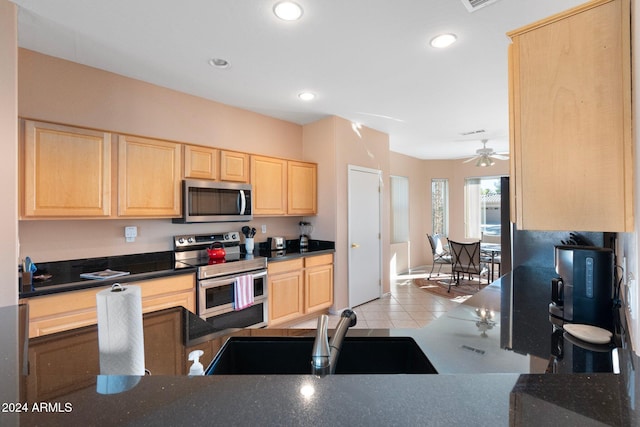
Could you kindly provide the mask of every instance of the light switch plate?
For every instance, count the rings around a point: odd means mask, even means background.
[[[126,227],[125,228],[125,236],[126,242],[134,242],[136,237],[137,237],[137,227],[135,226],[128,226]]]

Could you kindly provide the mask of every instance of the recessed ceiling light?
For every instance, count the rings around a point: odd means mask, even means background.
[[[314,93],[305,91],[298,94],[298,98],[301,100],[306,101],[311,101],[311,100],[315,99],[316,95]]]
[[[430,41],[430,45],[435,48],[445,48],[449,46],[454,43],[457,39],[456,35],[451,33],[446,34],[442,34],[435,37]]]
[[[210,65],[217,68],[227,68],[231,65],[230,64],[227,60],[220,58],[213,58],[208,61],[209,65]]]
[[[283,20],[290,21],[294,21],[300,19],[303,13],[302,7],[296,3],[291,1],[283,1],[275,4],[273,10],[275,15],[279,18]]]

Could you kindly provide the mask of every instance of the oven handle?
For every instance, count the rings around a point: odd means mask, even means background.
[[[253,273],[249,272],[227,276],[220,278],[205,280],[199,282],[200,288],[209,288],[226,285],[234,280],[238,277],[240,277],[246,274],[252,274],[254,278],[266,277],[267,273],[267,270],[262,270],[257,273]]]

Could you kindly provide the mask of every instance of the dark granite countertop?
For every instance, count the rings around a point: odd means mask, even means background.
[[[270,249],[266,243],[260,243],[254,252],[254,254],[267,257],[268,262],[275,262],[289,260],[308,256],[312,256],[335,252],[335,242],[318,240],[310,240],[307,249],[301,249],[298,240],[287,240],[287,249],[275,251]]]
[[[104,257],[37,263],[38,271],[34,274],[34,278],[46,277],[45,280],[33,280],[31,285],[25,284],[19,278],[19,299],[95,287],[109,286],[115,283],[125,283],[179,274],[185,274],[195,272],[197,267],[189,267],[182,264],[175,264],[173,251],[160,252]],[[262,256],[267,258],[269,262],[274,262],[335,252],[335,243],[330,241],[310,240],[308,248],[304,250],[300,249],[298,240],[289,240],[286,251],[272,251],[262,242],[254,252],[254,256]],[[110,279],[95,280],[82,278],[79,274],[101,271],[107,269],[127,272],[130,274]]]
[[[320,378],[308,375],[264,376],[221,376],[199,377],[152,375],[136,379],[134,387],[125,392],[109,395],[98,393],[94,382],[50,400],[71,407],[72,411],[29,412],[18,415],[2,413],[1,425],[12,416],[21,425],[65,425],[83,423],[94,425],[195,425],[215,423],[237,425],[301,425],[312,424],[359,425],[600,425],[632,426],[640,423],[638,358],[625,348],[598,352],[582,349],[554,333],[547,314],[549,276],[553,271],[518,268],[424,328],[381,330],[351,329],[348,336],[409,336],[414,338],[441,375],[339,375]],[[183,330],[191,344],[218,336],[198,319],[186,316],[185,321],[192,325]],[[18,339],[9,335],[13,327],[0,333],[3,360],[13,360]],[[494,311],[495,324],[478,326],[476,307]],[[31,372],[27,378],[3,378],[3,384],[37,384],[37,373]],[[621,374],[601,373],[610,369],[609,364],[598,360],[610,360],[616,356]],[[5,317],[10,308],[0,309],[1,323],[11,325],[11,315]],[[17,361],[14,370],[3,369],[3,375],[18,375]],[[560,339],[564,353],[553,355]],[[553,364],[556,374],[543,374]],[[260,335],[269,335],[271,330],[255,330]],[[14,394],[17,402],[24,394],[18,390]],[[283,331],[273,330],[274,336]]]
[[[36,263],[38,268],[34,276],[50,275],[51,277],[45,280],[33,280],[32,285],[23,286],[22,280],[19,281],[19,298],[24,298],[95,287],[109,286],[114,283],[125,283],[179,274],[195,273],[196,267],[182,267],[176,268],[172,251],[105,257],[70,260],[64,261]],[[81,278],[79,274],[101,271],[107,269],[127,272],[130,274],[110,279],[104,279],[98,280]]]

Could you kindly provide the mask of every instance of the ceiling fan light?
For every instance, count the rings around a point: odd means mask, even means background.
[[[486,155],[483,155],[478,158],[476,165],[478,167],[486,167],[494,165],[495,163],[490,157]]]
[[[316,98],[316,94],[312,92],[306,91],[302,92],[301,92],[297,95],[300,100],[305,101],[311,101],[315,99]]]

